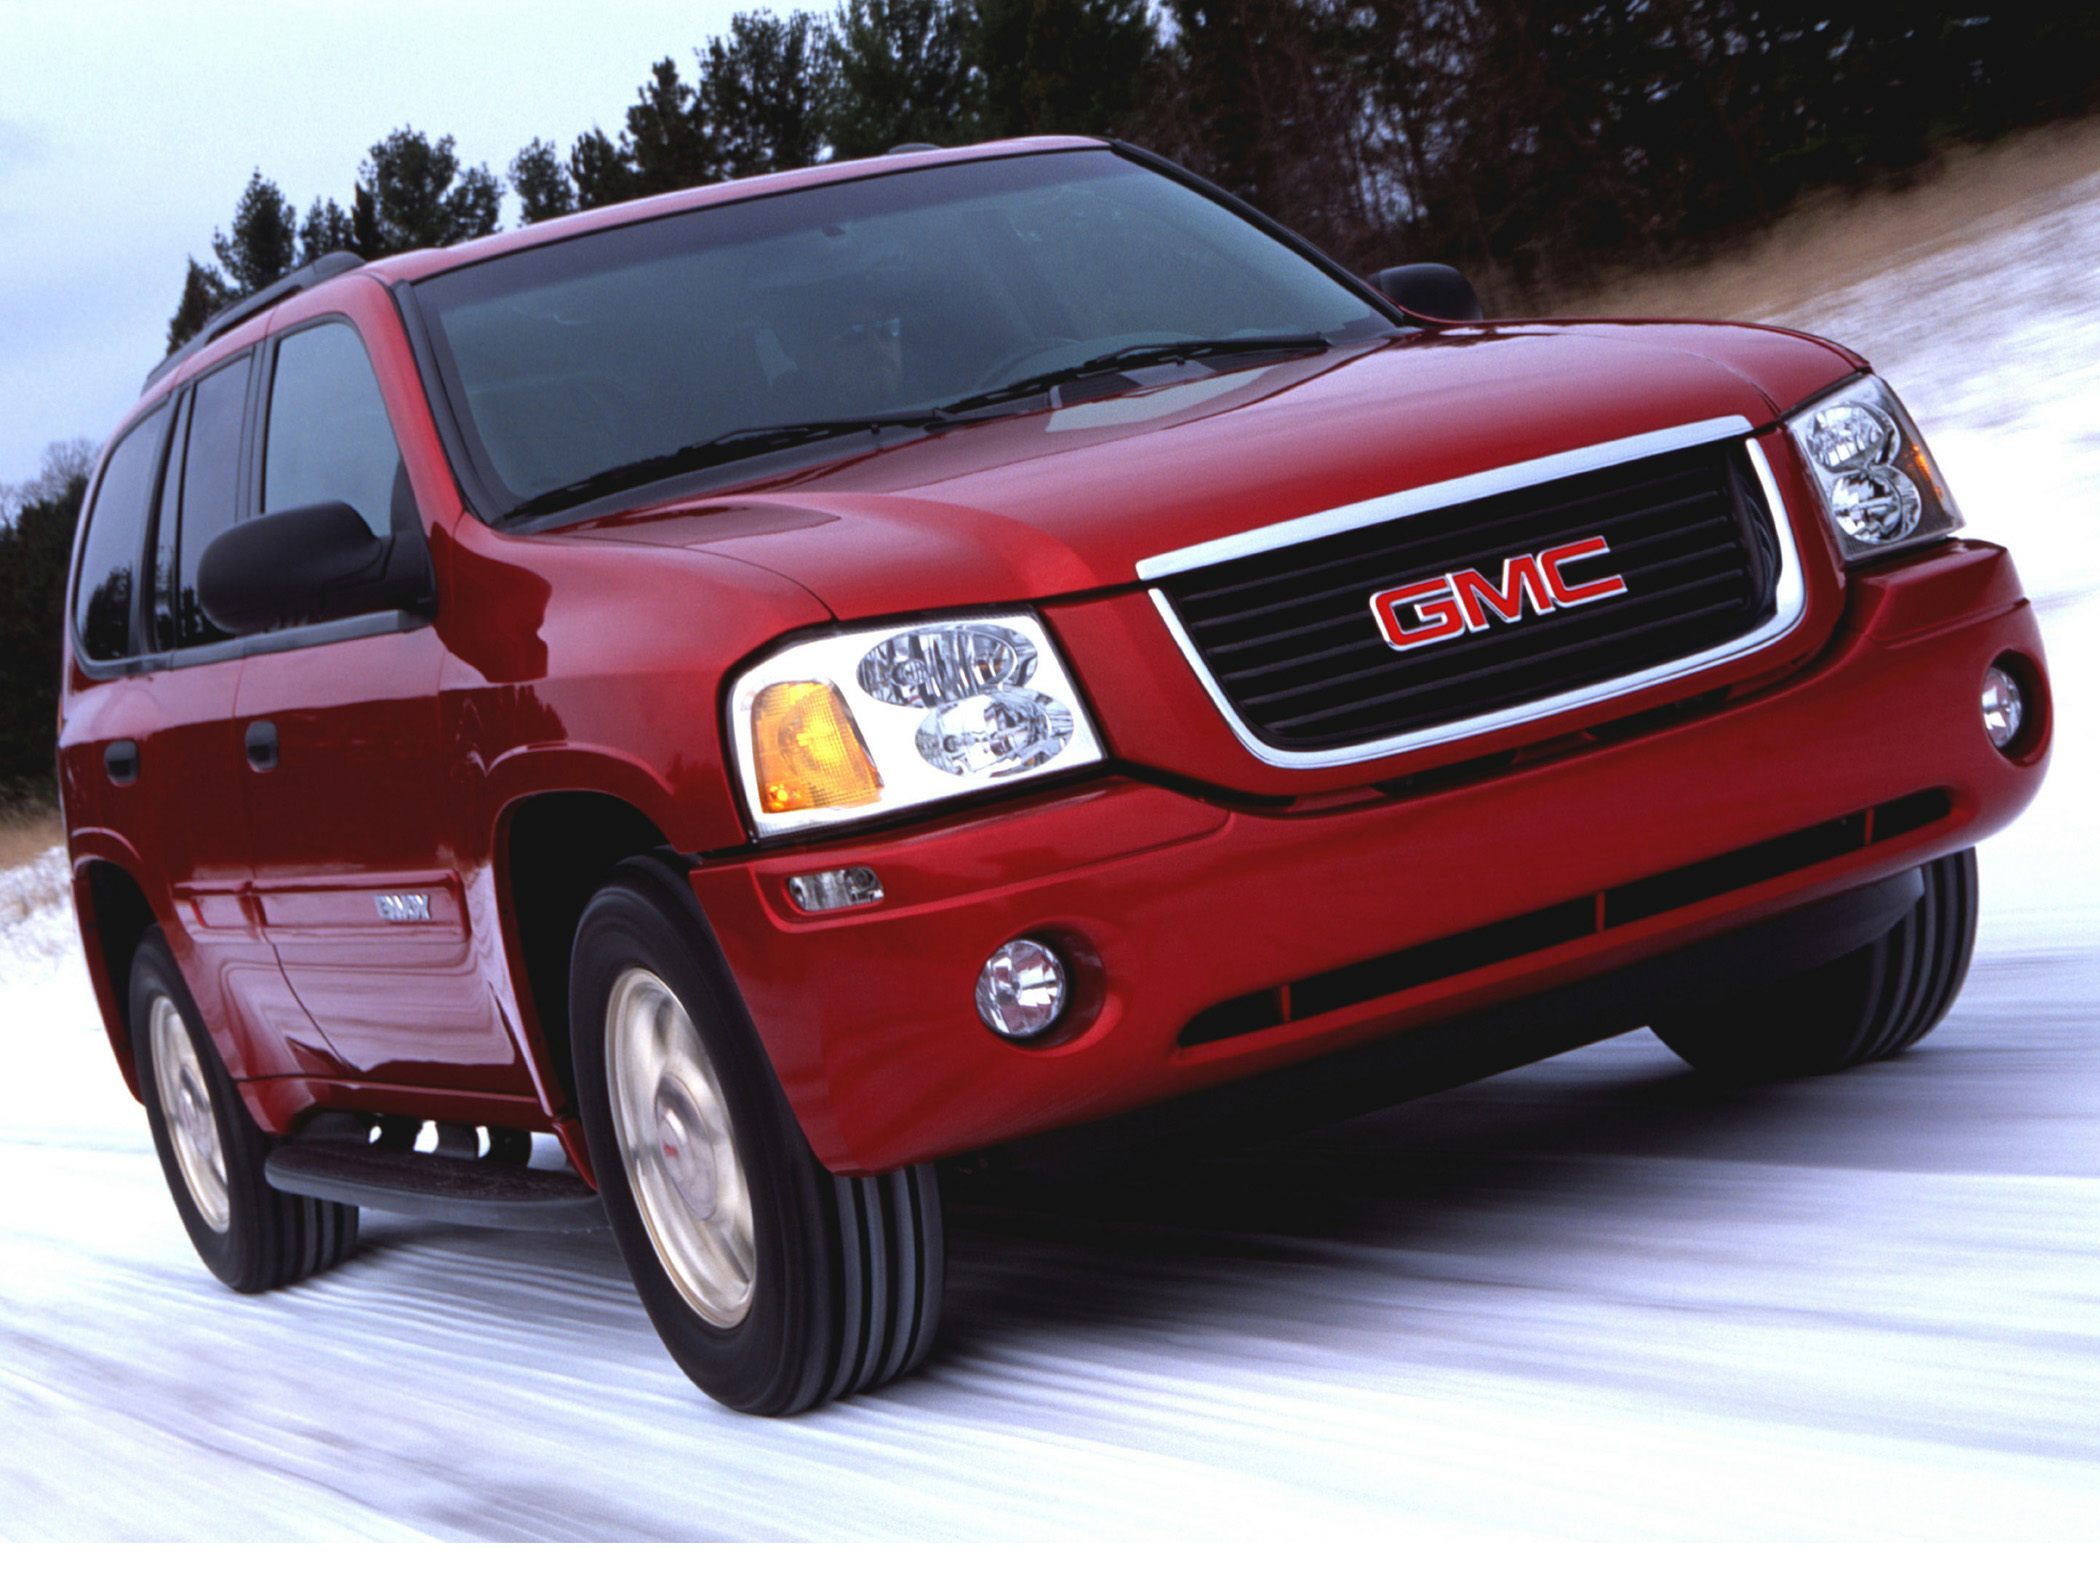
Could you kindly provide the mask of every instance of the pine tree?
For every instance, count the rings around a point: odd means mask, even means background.
[[[508,171],[511,188],[519,196],[524,222],[530,224],[576,211],[578,204],[575,186],[555,144],[535,138],[513,158]]]
[[[640,183],[628,153],[601,130],[595,127],[579,137],[573,145],[568,162],[580,209],[588,210],[628,200],[641,194]]]
[[[299,231],[299,261],[302,266],[336,251],[357,249],[352,218],[332,199],[316,198],[308,210]]]
[[[499,223],[502,185],[485,166],[462,167],[450,135],[435,140],[411,128],[401,128],[373,145],[362,165],[351,225],[360,255],[370,259],[427,247],[442,246],[494,232]]]
[[[968,61],[967,20],[953,0],[846,0],[835,16],[829,51],[836,92],[828,116],[828,138],[841,158],[878,154],[899,143],[918,141],[947,145],[973,140],[979,123],[980,84]]]
[[[358,255],[369,260],[383,255],[380,249],[383,244],[373,189],[362,180],[354,182],[350,220],[351,249]]]
[[[1013,136],[1050,133],[1117,134],[1133,129],[1144,101],[1160,45],[1155,22],[1144,0],[971,0],[969,57],[983,81],[984,135]]]
[[[193,257],[188,259],[185,280],[178,306],[168,325],[167,349],[170,353],[196,334],[206,321],[232,299],[232,292],[223,277],[215,270],[200,264]]]
[[[445,203],[450,221],[443,244],[493,234],[501,227],[500,216],[504,185],[483,164],[464,170]]]
[[[1380,11],[1341,0],[1170,0],[1173,79],[1160,120],[1167,151],[1344,258],[1360,259],[1384,225],[1376,206],[1391,194],[1368,164],[1368,130],[1373,118],[1367,82],[1371,68],[1359,48],[1360,13]],[[1423,9],[1462,10],[1474,0],[1420,0]]]
[[[699,113],[711,128],[726,175],[740,177],[815,164],[822,152],[824,111],[829,94],[823,26],[806,13],[794,12],[783,18],[768,12],[745,12],[733,16],[727,37],[711,38],[700,58]]]
[[[635,172],[638,194],[651,195],[709,183],[720,178],[720,162],[709,127],[699,114],[696,89],[683,81],[674,60],[666,58],[656,62],[634,105],[626,111],[627,133],[622,142],[622,153]]]
[[[223,274],[236,297],[248,295],[275,282],[294,267],[297,245],[296,211],[279,188],[256,169],[238,201],[230,231],[214,233],[213,250]]]

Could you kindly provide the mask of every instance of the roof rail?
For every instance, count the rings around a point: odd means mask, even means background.
[[[353,251],[333,251],[221,309],[207,320],[194,336],[183,342],[148,374],[143,388],[148,388],[199,350],[241,323],[280,301],[327,280],[362,266],[365,260]]]

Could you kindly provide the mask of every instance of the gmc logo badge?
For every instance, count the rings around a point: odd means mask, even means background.
[[[428,922],[431,918],[429,895],[422,893],[401,894],[379,894],[374,898],[379,917],[389,923],[415,923]]]
[[[1396,649],[1407,650],[1486,630],[1491,617],[1505,625],[1523,618],[1527,601],[1535,614],[1624,594],[1628,587],[1622,577],[1610,575],[1570,585],[1564,572],[1570,564],[1609,553],[1608,541],[1599,535],[1503,560],[1499,585],[1478,570],[1466,567],[1432,579],[1373,594],[1369,604],[1385,641]]]

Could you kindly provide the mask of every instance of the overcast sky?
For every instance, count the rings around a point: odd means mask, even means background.
[[[462,159],[503,173],[516,150],[536,135],[566,145],[593,122],[615,129],[653,61],[671,54],[690,78],[693,49],[738,9],[756,9],[764,0],[593,0],[585,6],[469,0],[0,0],[0,482],[28,480],[48,442],[79,436],[103,441],[161,355],[188,254],[207,260],[213,229],[226,225],[251,169],[259,166],[302,211],[316,194],[347,203],[363,150],[398,125],[455,136]]]

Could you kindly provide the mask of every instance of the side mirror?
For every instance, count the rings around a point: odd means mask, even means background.
[[[1478,297],[1468,280],[1456,268],[1436,263],[1418,263],[1384,269],[1370,276],[1372,286],[1411,314],[1446,322],[1479,322],[1484,316]]]
[[[376,612],[428,608],[435,596],[428,550],[419,530],[375,537],[358,511],[347,503],[333,502],[267,513],[226,531],[207,548],[198,567],[196,591],[203,610],[215,625],[237,636],[325,622]]]

